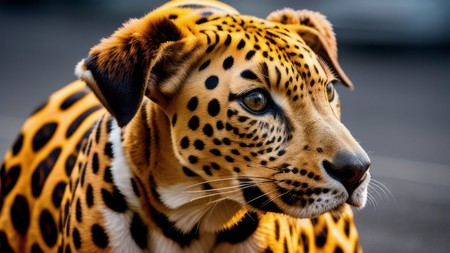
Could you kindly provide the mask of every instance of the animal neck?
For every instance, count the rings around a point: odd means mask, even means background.
[[[231,221],[242,218],[246,212],[239,204],[230,200],[218,200],[220,196],[207,189],[207,185],[201,177],[188,177],[184,174],[182,163],[174,150],[171,135],[170,121],[167,115],[161,108],[151,101],[147,100],[132,121],[124,128],[122,146],[133,178],[136,182],[136,185],[142,193],[139,200],[139,211],[150,220],[166,220],[171,226],[175,226],[178,230],[187,235],[196,231],[212,233],[223,230]]]

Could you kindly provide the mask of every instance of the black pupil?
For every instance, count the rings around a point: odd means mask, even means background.
[[[264,95],[260,92],[252,92],[245,97],[245,103],[248,107],[250,109],[257,112],[262,111],[265,109],[266,105],[266,99]]]

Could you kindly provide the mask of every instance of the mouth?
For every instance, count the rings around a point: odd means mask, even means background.
[[[350,205],[358,208],[362,208],[365,206],[367,199],[367,188],[370,181],[370,174],[371,173],[367,172],[361,177],[361,179],[347,199],[346,203]]]

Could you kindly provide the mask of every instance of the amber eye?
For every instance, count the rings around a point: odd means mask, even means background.
[[[327,84],[326,89],[327,97],[329,102],[331,102],[334,98],[334,93],[335,93],[333,84],[332,83],[328,83],[330,84]]]
[[[249,111],[256,114],[261,114],[265,112],[269,109],[270,101],[271,101],[268,94],[264,90],[260,89],[256,89],[248,92],[242,95],[240,100],[241,100],[242,105]]]

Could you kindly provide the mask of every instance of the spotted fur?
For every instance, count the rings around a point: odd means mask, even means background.
[[[12,147],[6,155],[0,171],[0,252],[361,252],[350,206],[364,207],[370,177],[368,156],[340,122],[339,98],[331,83],[339,80],[348,87],[353,86],[338,64],[336,42],[329,22],[321,15],[312,11],[286,9],[274,12],[265,20],[240,14],[231,7],[216,1],[174,0],[139,19],[132,19],[110,36],[91,49],[88,56],[77,65],[76,74],[81,78],[55,93],[29,117]]]

